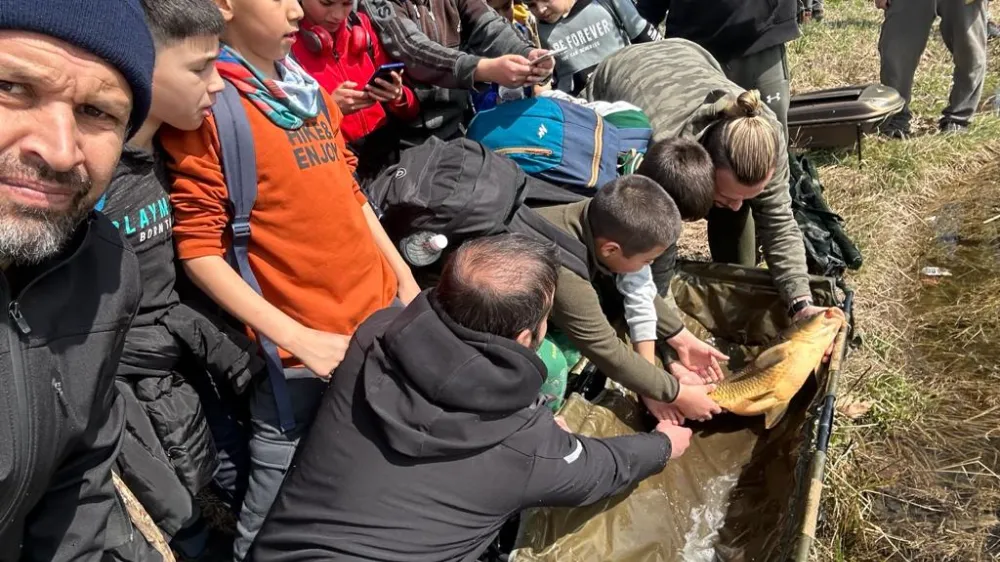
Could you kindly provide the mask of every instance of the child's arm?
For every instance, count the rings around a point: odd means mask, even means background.
[[[462,35],[467,38],[468,52],[464,52],[444,46],[430,39],[422,32],[419,24],[411,19],[390,0],[360,0],[360,10],[369,16],[384,47],[391,57],[407,64],[407,74],[415,81],[445,88],[471,89],[477,81],[493,82],[495,76],[514,63],[498,57],[512,53],[526,57],[530,55],[532,47],[511,28],[504,19],[481,0],[461,0],[458,5],[462,23]],[[496,58],[487,59],[468,53],[481,51],[487,56]]]
[[[398,287],[397,295],[404,304],[408,304],[419,294],[420,289],[416,282],[408,265],[401,256],[392,241],[388,236],[368,202],[363,205],[363,211],[367,224],[373,235],[377,246],[390,265],[397,278]]]
[[[655,344],[657,332],[657,316],[654,301],[657,295],[657,291],[651,271],[650,266],[646,266],[636,272],[616,276],[616,287],[623,297],[625,318],[629,328],[630,339],[633,344],[633,349],[646,360],[655,364]]]
[[[228,194],[218,155],[218,141],[214,123],[211,118],[196,132],[184,132],[168,129],[161,132],[160,140],[169,157],[167,162],[174,176],[170,199],[174,214],[173,232],[178,257],[193,282],[226,311],[258,333],[264,335],[295,356],[319,376],[327,376],[338,365],[346,350],[351,335],[331,334],[307,328],[272,305],[254,291],[224,260],[224,233],[229,220],[227,210]]]
[[[239,321],[249,326],[256,332],[268,337],[279,347],[286,350],[297,358],[318,376],[327,378],[344,357],[351,336],[324,332],[307,328],[269,303],[249,286],[221,256],[206,256],[182,261],[185,271],[194,283],[216,303]]]
[[[610,378],[640,395],[668,402],[677,398],[678,384],[675,378],[636,354],[619,336],[602,311],[598,295],[591,282],[561,267],[549,323],[567,336],[576,348]]]
[[[383,255],[389,263],[396,276],[398,286],[397,295],[404,304],[408,304],[420,291],[409,268],[386,233],[360,188],[355,181],[353,187],[356,197],[362,206],[364,217],[377,245]],[[357,158],[347,147],[342,133],[338,131],[334,139],[340,153],[344,155],[345,161],[352,171],[356,168]],[[331,109],[330,120],[342,121],[343,117],[336,105],[332,104],[336,109]]]
[[[633,349],[642,357],[654,365],[656,363],[655,352],[655,341],[649,340],[645,341],[633,342]]]
[[[656,365],[656,354],[655,343],[657,327],[657,316],[655,302],[657,290],[650,266],[646,266],[638,272],[616,276],[616,286],[624,298],[626,320],[629,325],[631,338],[635,352],[651,364]],[[683,424],[684,418],[677,405],[642,397],[643,401],[651,413],[659,420],[675,425]]]

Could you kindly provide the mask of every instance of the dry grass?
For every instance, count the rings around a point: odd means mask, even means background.
[[[968,135],[953,137],[929,134],[904,142],[867,138],[863,163],[849,154],[817,154],[830,204],[846,218],[848,231],[864,252],[865,266],[847,279],[856,289],[856,313],[863,346],[851,356],[841,387],[841,402],[868,402],[873,407],[854,421],[840,415],[832,444],[822,525],[814,557],[821,560],[988,560],[1000,558],[1000,527],[997,520],[1000,496],[1000,352],[995,350],[1000,330],[1000,221],[982,224],[1000,211],[1000,146],[1000,119],[984,114]],[[827,0],[826,22],[809,26],[789,50],[794,91],[878,81],[877,45],[881,13],[865,0]],[[916,77],[914,104],[916,130],[932,131],[947,99],[951,73],[950,57],[935,31]],[[937,285],[921,284],[919,269],[928,264],[959,268],[964,272]],[[984,107],[997,86],[999,48],[993,44]],[[957,232],[958,244],[934,244],[934,236],[950,241]],[[687,255],[704,253],[704,244],[687,247]],[[689,229],[685,242],[697,240],[695,229]]]

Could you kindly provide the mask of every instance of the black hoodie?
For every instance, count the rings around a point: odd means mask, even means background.
[[[700,45],[707,50],[723,65],[736,58],[752,54],[792,41],[799,36],[796,0],[637,0],[637,10],[647,21],[657,26],[666,19],[665,36],[687,39]]]
[[[315,560],[407,562],[476,560],[508,517],[529,506],[572,506],[589,504],[623,490],[662,469],[671,452],[668,438],[657,433],[602,439],[574,436],[559,429],[539,395],[546,368],[531,350],[511,340],[462,328],[444,314],[430,292],[420,295],[408,308],[379,311],[358,329],[323,401],[308,438],[304,441],[252,550],[252,560],[272,562]]]

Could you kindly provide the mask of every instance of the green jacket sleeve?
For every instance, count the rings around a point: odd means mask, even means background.
[[[793,216],[789,188],[789,171],[787,149],[782,149],[778,156],[778,165],[771,181],[761,195],[751,201],[754,220],[757,226],[766,262],[782,299],[787,303],[799,297],[810,295],[804,244],[801,232]]]
[[[561,268],[551,316],[552,323],[563,332],[584,356],[588,358],[602,373],[636,393],[656,400],[670,402],[674,400],[678,391],[678,383],[672,375],[648,362],[632,350],[625,342],[620,339],[602,311],[596,291],[590,283],[565,268]]]

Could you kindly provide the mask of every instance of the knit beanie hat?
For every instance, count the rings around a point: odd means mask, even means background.
[[[0,0],[0,30],[20,30],[33,32],[61,40],[91,53],[117,68],[131,87],[133,106],[128,129],[129,138],[139,128],[146,118],[151,103],[152,89],[152,77],[155,59],[155,47],[139,0]]]

